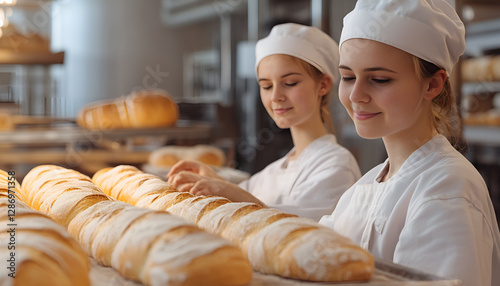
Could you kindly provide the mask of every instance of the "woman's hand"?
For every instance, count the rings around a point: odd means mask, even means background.
[[[175,164],[171,169],[167,176],[168,182],[172,184],[172,182],[176,176],[182,172],[188,171],[202,176],[220,179],[222,178],[210,167],[202,163],[196,161],[182,160]]]
[[[186,171],[178,172],[175,176],[169,178],[169,182],[180,191],[190,193],[197,196],[202,195],[219,196],[227,198],[234,202],[250,202],[259,204],[265,207],[265,204],[243,189],[236,185],[227,181],[220,179],[208,177],[205,177],[201,175]]]
[[[236,185],[226,181],[210,178],[205,178],[198,181],[190,187],[189,192],[194,195],[206,195],[219,196],[224,197],[234,202],[250,202],[259,204],[263,206],[266,205],[249,193],[243,189]]]

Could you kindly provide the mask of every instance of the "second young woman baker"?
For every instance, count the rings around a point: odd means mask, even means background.
[[[234,201],[256,202],[301,216],[319,220],[323,215],[331,213],[342,193],[361,177],[358,165],[351,153],[337,143],[335,135],[328,132],[325,123],[332,123],[327,108],[327,102],[332,84],[336,83],[338,76],[338,47],[334,40],[325,33],[314,27],[290,23],[275,26],[267,37],[258,42],[256,48],[256,69],[262,103],[279,128],[290,128],[294,147],[286,156],[274,162],[238,186],[222,180],[207,177],[217,177],[209,167],[195,162],[184,161],[175,165],[168,176],[170,183],[182,190],[196,194],[224,196]]]
[[[452,127],[456,106],[448,77],[465,48],[464,26],[453,8],[444,0],[358,0],[355,9],[345,17],[340,43],[340,60],[341,82],[339,88],[339,97],[353,120],[358,134],[365,138],[382,138],[388,155],[387,160],[367,173],[342,196],[332,215],[323,217],[319,223],[329,226],[371,252],[375,257],[388,260],[446,278],[461,279],[464,285],[485,286],[500,285],[500,236],[494,210],[484,181],[473,165],[450,144],[458,136]]]

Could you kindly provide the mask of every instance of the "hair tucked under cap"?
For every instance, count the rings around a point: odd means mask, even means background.
[[[354,10],[345,16],[340,42],[340,46],[347,40],[357,38],[369,39],[393,46],[434,64],[446,70],[449,76],[453,68],[465,49],[465,31],[464,26],[454,8],[444,0],[383,0],[379,1],[369,0],[358,0]]]
[[[262,59],[268,56],[276,54],[283,54],[293,56],[305,61],[313,66],[323,73],[330,75],[334,84],[338,83],[338,71],[339,55],[337,43],[328,35],[316,27],[308,26],[292,23],[287,23],[274,26],[268,36],[258,41],[256,47],[256,71],[259,64]]]

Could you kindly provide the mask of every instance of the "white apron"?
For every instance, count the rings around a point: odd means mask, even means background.
[[[374,256],[446,278],[461,279],[464,286],[470,285],[481,286],[500,285],[500,235],[492,204],[484,181],[475,168],[459,153],[452,147],[444,136],[437,135],[411,155],[394,177],[385,182],[379,182],[388,169],[388,161],[372,169],[343,195],[331,216],[324,216],[320,222],[352,240],[371,252]]]
[[[246,190],[270,207],[278,208],[286,212],[313,219],[317,221],[323,216],[332,212],[342,194],[361,177],[360,171],[356,160],[348,150],[338,144],[334,135],[328,134],[317,139],[313,142],[294,160],[289,161],[288,157],[294,152],[294,148],[284,157],[272,163],[260,172],[252,176],[249,180],[242,182],[239,186]]]

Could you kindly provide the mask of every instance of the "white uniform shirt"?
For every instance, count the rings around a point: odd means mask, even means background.
[[[464,286],[481,286],[500,285],[500,235],[493,207],[485,184],[479,173],[460,153],[455,150],[444,136],[437,135],[412,154],[404,163],[396,175],[385,182],[379,182],[388,169],[388,161],[372,169],[343,195],[333,213],[320,219],[320,224],[328,226],[367,249],[376,257],[387,260],[446,278],[461,279]]]
[[[242,182],[238,185],[246,190],[270,207],[280,209],[286,212],[313,219],[317,221],[324,215],[332,213],[341,195],[361,177],[358,165],[352,154],[346,149],[338,144],[334,135],[328,134],[317,139],[307,146],[296,160],[288,160],[289,156],[294,153],[294,148],[284,157],[272,163],[248,180]]]

